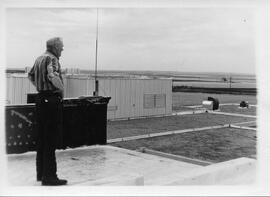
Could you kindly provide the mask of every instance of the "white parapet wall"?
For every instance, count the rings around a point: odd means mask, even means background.
[[[206,166],[202,168],[192,170],[182,175],[183,177],[176,181],[166,184],[169,185],[218,185],[251,184],[255,182],[256,176],[256,160],[254,159],[242,157],[242,158],[235,159]]]
[[[76,184],[76,186],[99,186],[103,185],[108,186],[143,186],[144,184],[144,179],[143,175],[131,173],[127,174],[121,174],[113,176],[110,176],[102,179],[96,180],[93,181],[93,180],[80,183]]]

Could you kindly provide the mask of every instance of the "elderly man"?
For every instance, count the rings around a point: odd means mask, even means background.
[[[36,99],[37,127],[38,132],[37,135],[37,152],[36,161],[37,181],[41,181],[43,185],[63,185],[68,184],[66,180],[59,179],[57,176],[57,167],[55,153],[56,148],[61,147],[61,139],[62,104],[62,100],[64,92],[64,88],[59,59],[63,50],[63,43],[61,38],[58,37],[47,40],[47,48],[46,52],[37,58],[32,68],[28,74],[29,79],[36,88],[38,92]]]

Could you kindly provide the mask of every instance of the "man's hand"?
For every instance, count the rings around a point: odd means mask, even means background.
[[[64,85],[61,80],[60,77],[55,75],[56,76],[53,76],[49,77],[50,80],[54,86],[58,89],[63,92],[64,90]]]

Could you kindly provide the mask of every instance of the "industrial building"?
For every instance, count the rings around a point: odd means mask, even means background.
[[[161,115],[168,115],[172,113],[172,80],[168,79],[130,79],[108,78],[101,78],[99,81],[99,96],[111,97],[108,107],[107,117],[109,120],[134,118]],[[6,104],[12,105],[27,104],[27,94],[36,92],[35,88],[28,79],[26,74],[8,74],[6,82]],[[94,87],[95,83],[94,79],[86,75],[84,76],[78,75],[65,75],[63,76],[65,87],[65,98],[72,98],[82,96],[89,96],[93,95]]]

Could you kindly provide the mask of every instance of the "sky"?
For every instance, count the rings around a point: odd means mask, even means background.
[[[255,38],[253,10],[246,8],[103,8],[98,10],[98,70],[146,70],[192,72],[222,72],[255,74]],[[82,8],[8,8],[6,14],[6,38],[7,68],[23,68],[32,66],[36,58],[46,50],[46,40],[52,37],[59,36],[63,38],[64,44],[64,50],[60,59],[62,68],[95,69],[95,48],[97,16],[97,9],[91,8],[86,9]]]

